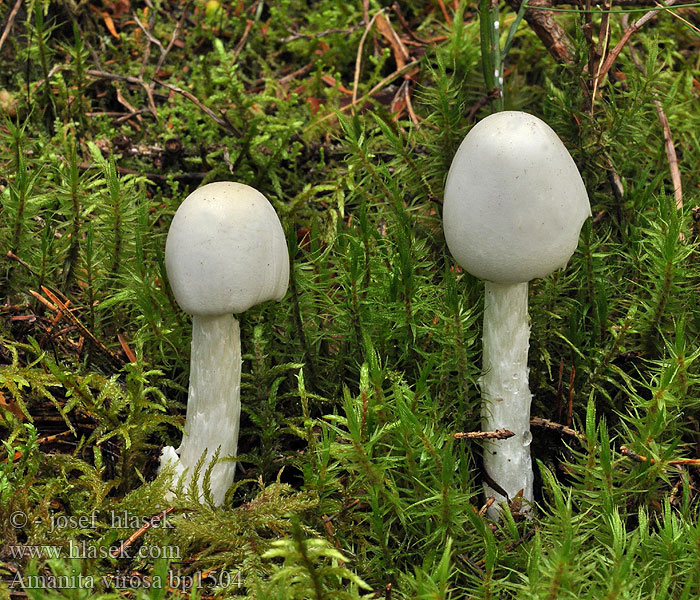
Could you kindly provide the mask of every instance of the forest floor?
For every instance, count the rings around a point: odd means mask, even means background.
[[[0,599],[323,598],[691,599],[700,597],[700,16],[698,3],[610,2],[505,4],[447,1],[219,0],[11,0],[0,5],[0,589]],[[458,145],[473,125],[498,109],[527,111],[548,123],[565,144],[584,180],[593,213],[566,268],[529,284],[530,379],[535,489],[531,518],[523,518],[519,497],[503,508],[498,523],[488,519],[483,491],[480,376],[484,283],[461,270],[447,249],[441,221],[445,179]],[[168,228],[181,201],[202,184],[223,180],[245,183],[265,194],[282,222],[291,261],[288,294],[279,302],[266,302],[240,315],[243,358],[242,409],[236,479],[222,506],[199,500],[197,490],[177,485],[169,471],[158,474],[160,450],[182,440],[187,402],[191,324],[170,290],[163,256]]]

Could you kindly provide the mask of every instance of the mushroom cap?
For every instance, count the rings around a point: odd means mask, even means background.
[[[492,114],[475,125],[463,140],[454,157],[447,178],[444,196],[443,219],[445,237],[451,253],[462,267],[477,277],[498,283],[519,283],[546,276],[558,268],[565,266],[576,247],[583,222],[591,213],[587,192],[574,161],[554,131],[539,118],[520,111],[506,111]]]
[[[216,182],[200,187],[189,195],[177,209],[167,236],[165,254],[166,271],[176,300],[185,312],[195,315],[219,315],[243,312],[253,306],[268,300],[281,300],[287,290],[289,275],[289,257],[284,233],[276,212],[265,196],[250,186],[232,182]]]

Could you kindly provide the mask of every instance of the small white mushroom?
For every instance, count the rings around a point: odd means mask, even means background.
[[[175,298],[182,309],[193,316],[189,391],[184,435],[180,448],[164,447],[161,456],[161,466],[172,464],[177,475],[185,473],[185,482],[189,481],[199,460],[206,450],[206,461],[198,482],[201,498],[203,474],[218,448],[220,458],[236,456],[239,430],[241,359],[239,325],[234,315],[268,300],[281,300],[287,290],[289,275],[289,259],[284,233],[274,208],[260,192],[244,184],[229,182],[218,182],[203,186],[188,196],[176,211],[166,240],[165,265]],[[211,475],[211,487],[215,505],[220,505],[234,479],[235,462],[223,461],[214,466]]]
[[[504,440],[488,440],[484,446],[484,469],[511,500],[522,490],[525,512],[533,497],[533,476],[529,446],[532,439],[529,426],[531,397],[528,385],[529,324],[527,310],[529,280],[545,276],[566,265],[577,245],[581,227],[591,213],[587,192],[574,161],[554,131],[540,119],[524,112],[506,111],[488,116],[472,128],[459,147],[450,168],[445,189],[443,213],[444,232],[450,252],[465,270],[486,281],[483,335],[482,426],[485,430],[506,429],[513,431],[514,437]],[[486,496],[503,502],[506,498],[484,483]],[[488,512],[495,519],[501,508],[495,505]]]

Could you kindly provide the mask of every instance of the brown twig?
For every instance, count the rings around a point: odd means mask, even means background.
[[[465,432],[457,432],[453,434],[455,439],[507,439],[512,437],[515,435],[512,431],[505,429],[497,429],[499,430],[489,431]]]
[[[56,434],[42,437],[37,439],[37,444],[44,444],[51,443],[55,441],[59,438],[68,435],[73,435],[75,438],[76,436],[75,432],[69,430]]]
[[[674,192],[674,196],[676,207],[679,211],[683,206],[683,195],[682,184],[677,156],[671,132],[669,123],[661,102],[657,97],[653,97],[653,101],[659,122],[662,128],[664,137],[664,144],[669,166]],[[645,76],[647,71],[639,60],[633,45],[629,45],[630,54],[637,69]]]
[[[571,426],[572,422],[573,408],[574,388],[574,384],[575,380],[576,370],[574,365],[571,366],[570,380],[570,384],[568,397],[567,418],[567,426]]]
[[[361,66],[362,56],[365,41],[372,26],[378,17],[383,13],[385,9],[380,9],[370,20],[367,24],[359,43],[356,56],[354,77],[353,82],[353,91],[352,102],[350,106],[354,106],[357,102],[357,94],[359,83],[359,78]]]
[[[426,45],[430,42],[419,37],[413,32],[402,11],[398,2],[394,2],[391,7],[394,12],[397,16],[399,22],[409,36],[416,42],[422,45]]]
[[[626,456],[637,462],[643,463],[645,462],[651,464],[678,465],[682,465],[700,467],[700,459],[679,459],[671,460],[660,463],[656,460],[637,453],[629,449],[626,445],[620,446],[620,453],[624,456]]]
[[[206,172],[189,172],[170,175],[163,175],[155,173],[145,173],[142,171],[131,169],[117,165],[117,172],[124,175],[137,175],[142,176],[149,180],[154,181],[166,182],[168,179],[179,180],[202,180],[209,174]],[[84,170],[96,168],[91,164],[82,162],[78,164],[78,168]]]
[[[545,9],[552,6],[550,0],[530,0],[524,15],[525,19],[553,57],[560,63],[572,63],[574,54],[573,45],[564,30],[554,19],[554,13]],[[507,0],[508,5],[517,13],[520,8],[522,0]]]
[[[617,8],[632,7],[648,7],[654,0],[615,0],[613,5]],[[551,0],[551,6],[580,6],[579,0]],[[600,7],[608,4],[609,0],[591,0],[586,3],[591,6]],[[680,0],[674,4],[678,7],[681,7],[688,4],[695,4],[698,0]],[[668,1],[666,5],[670,5]],[[587,10],[591,9],[587,6]]]
[[[608,55],[602,66],[597,77],[598,80],[602,80],[608,72],[624,47],[628,42],[632,35],[635,33],[645,24],[656,17],[658,13],[665,9],[665,7],[655,9],[647,13],[628,27],[618,43]],[[667,7],[677,3],[677,0],[668,0],[666,4]]]
[[[35,274],[35,273],[31,266],[13,252],[9,250],[6,254],[7,258],[14,260],[27,269],[30,273]]]
[[[333,34],[349,34],[364,26],[365,22],[362,22],[345,29],[333,28],[314,33],[301,33],[296,31],[290,30],[290,35],[280,41],[286,43],[300,39],[316,39]]]
[[[495,88],[487,94],[479,98],[479,99],[470,109],[467,115],[467,122],[473,121],[478,111],[489,103],[489,101],[496,99],[500,94],[500,90],[497,88]]]
[[[683,193],[680,173],[677,156],[671,132],[669,123],[661,102],[658,98],[654,98],[653,102],[657,113],[658,120],[662,127],[664,136],[664,144],[669,166],[673,188],[676,208],[679,210],[683,208]]]
[[[488,510],[494,503],[496,499],[492,496],[488,498],[487,498],[485,503],[484,504],[477,513],[482,517],[485,516]]]
[[[162,51],[154,71],[154,76],[157,77],[158,73],[162,67],[166,58],[176,41],[187,17],[192,0],[187,0],[183,9],[183,13],[172,34],[167,47]]]
[[[586,441],[586,435],[576,431],[570,427],[564,425],[551,420],[538,417],[531,417],[530,422],[530,426],[540,427],[544,428],[574,437],[582,441]]]
[[[452,23],[452,19],[448,13],[443,1],[444,0],[437,0],[440,9],[442,13],[446,23],[449,25]]]
[[[601,17],[601,24],[597,44],[592,52],[591,60],[589,62],[589,72],[593,77],[593,88],[590,103],[590,110],[592,116],[594,112],[595,100],[601,79],[599,76],[602,65],[602,60],[608,49],[610,37],[610,15],[609,11],[612,5],[612,0],[605,3],[605,10]]]
[[[81,333],[87,339],[98,349],[102,352],[113,366],[117,368],[123,367],[124,361],[118,356],[112,352],[99,340],[95,336],[73,313],[67,306],[67,302],[58,297],[58,293],[53,292],[45,286],[41,286],[41,290],[48,298],[53,305],[56,312],[60,311]],[[40,299],[40,295],[30,289],[32,295],[46,305],[51,306]]]
[[[0,50],[1,50],[12,28],[14,21],[19,10],[22,4],[22,0],[17,0],[10,13],[8,19],[8,21],[2,35],[0,38]]]
[[[130,546],[152,527],[159,525],[162,519],[163,519],[174,510],[174,507],[170,507],[153,517],[116,548],[112,550],[112,556],[115,557],[122,556],[124,550]]]
[[[163,81],[157,79],[153,79],[156,83],[165,87],[183,96],[189,100],[205,113],[223,128],[232,133],[236,134],[238,133],[233,125],[226,119],[217,115],[209,108],[205,105],[189,91]]]
[[[399,77],[419,64],[421,60],[415,60],[406,65],[403,69],[400,69],[389,75],[376,84],[371,90],[361,97],[338,109],[338,112],[344,112],[352,108],[365,99],[370,97],[374,94]],[[308,126],[307,129],[315,126],[335,116],[335,112],[326,115]]]
[[[234,51],[233,61],[234,65],[237,62],[238,58],[244,47],[254,22],[252,19],[248,19],[246,25],[244,32]]]

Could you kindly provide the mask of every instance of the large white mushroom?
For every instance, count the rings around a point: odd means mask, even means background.
[[[185,482],[190,481],[196,465],[206,450],[206,460],[198,482],[201,498],[203,474],[218,448],[220,458],[236,456],[239,430],[241,359],[239,325],[235,315],[267,300],[281,300],[287,290],[289,275],[289,258],[283,230],[274,208],[260,192],[244,184],[229,182],[219,182],[206,185],[196,190],[185,199],[176,212],[167,236],[165,255],[166,270],[175,298],[182,309],[193,316],[189,391],[184,436],[180,448],[164,447],[161,456],[161,466],[172,464],[177,475],[185,474]],[[220,505],[234,479],[235,462],[223,461],[215,465],[211,474],[211,486],[214,503]]]
[[[522,489],[523,511],[528,511],[533,497],[533,475],[530,453],[530,396],[527,363],[529,343],[528,283],[531,279],[543,277],[566,265],[577,245],[581,227],[591,213],[587,192],[574,161],[554,131],[540,119],[524,112],[506,111],[488,116],[472,128],[459,147],[449,170],[444,197],[443,222],[447,244],[456,261],[468,272],[486,281],[483,333],[482,426],[485,430],[508,429],[516,434],[509,439],[485,441],[483,463],[487,475],[507,493],[508,499],[485,482],[485,493],[499,502],[514,498]],[[496,504],[488,511],[491,517],[497,518],[500,508]]]

